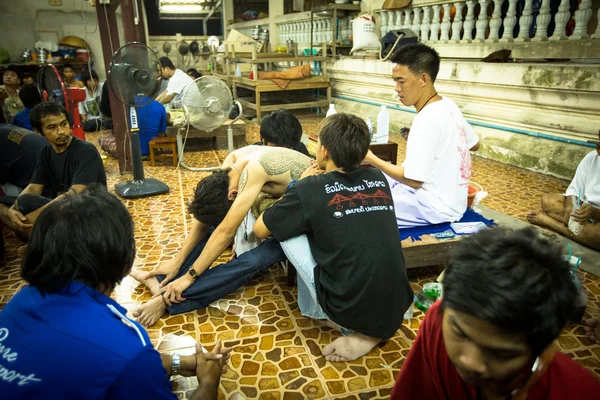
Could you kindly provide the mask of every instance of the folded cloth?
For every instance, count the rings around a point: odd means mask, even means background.
[[[443,232],[451,228],[451,222],[430,225],[399,229],[400,238],[403,240],[410,237],[414,241],[421,241],[421,236],[436,233]],[[489,227],[495,225],[494,220],[490,220],[484,217],[480,214],[471,209],[467,209],[462,218],[457,222],[464,223],[482,222]]]
[[[273,81],[277,86],[284,90],[286,89],[292,79],[293,80],[301,79],[312,76],[311,75],[310,65],[306,64],[305,65],[294,67],[283,71],[271,72],[259,72],[258,79],[269,79]]]

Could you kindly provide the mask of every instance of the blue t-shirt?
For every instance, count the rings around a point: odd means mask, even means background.
[[[30,122],[29,118],[31,109],[27,108],[25,108],[25,109],[16,114],[13,120],[13,125],[14,125],[33,131],[33,128]]]
[[[167,121],[165,106],[154,100],[153,99],[149,104],[137,109],[139,131],[140,145],[142,155],[145,156],[149,154],[149,143],[151,139],[158,136],[158,133],[166,133]]]
[[[126,318],[126,310],[113,300],[83,284],[74,282],[57,292],[43,295],[36,287],[26,286],[12,299],[0,313],[0,398],[7,399],[176,399],[158,353],[153,347],[146,331],[137,323]]]

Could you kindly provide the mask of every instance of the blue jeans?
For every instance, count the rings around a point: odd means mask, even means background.
[[[228,295],[243,285],[259,272],[278,262],[285,260],[285,256],[278,241],[270,238],[254,249],[246,252],[227,263],[208,269],[198,277],[192,285],[181,294],[187,300],[166,307],[170,315],[183,313],[207,307],[211,303]],[[186,274],[200,255],[212,233],[212,229],[198,243],[184,262],[174,280],[179,278]],[[157,276],[158,281],[163,282],[165,275]]]
[[[281,246],[288,260],[293,264],[296,269],[298,278],[297,280],[298,290],[298,305],[302,314],[303,315],[313,319],[322,319],[331,320],[323,310],[318,302],[317,297],[314,278],[314,269],[317,264],[313,257],[308,240],[306,235],[301,235],[281,242]],[[341,333],[345,336],[352,334],[354,332],[340,326]]]

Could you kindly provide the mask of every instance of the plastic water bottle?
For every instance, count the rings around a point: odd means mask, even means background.
[[[335,110],[335,106],[333,103],[329,105],[329,108],[326,114],[326,117],[328,117],[332,115],[337,114],[337,111]]]
[[[374,136],[374,132],[373,123],[371,117],[367,117],[366,124],[370,133],[371,143],[374,144],[373,140]]]
[[[375,142],[377,144],[387,144],[389,139],[389,115],[387,111],[387,107],[385,105],[381,105],[381,109],[378,115],[377,122],[377,134]]]
[[[237,65],[235,71],[235,76],[240,77],[242,76],[241,69],[239,65]]]

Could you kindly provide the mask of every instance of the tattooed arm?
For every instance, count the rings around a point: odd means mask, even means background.
[[[257,162],[250,162],[242,172],[239,183],[237,196],[225,218],[210,237],[200,256],[192,266],[200,276],[222,253],[232,241],[238,228],[260,193],[263,186],[268,181],[268,176]]]

